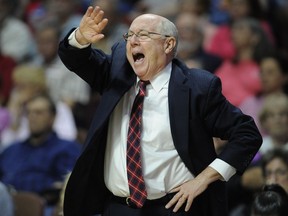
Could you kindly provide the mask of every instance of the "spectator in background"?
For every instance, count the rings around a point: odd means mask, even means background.
[[[251,18],[258,20],[261,25],[261,28],[265,31],[266,37],[270,39],[270,44],[273,40],[273,36],[270,27],[268,23],[265,19],[265,17],[262,11],[262,8],[258,0],[232,0],[228,2],[226,7],[228,11],[230,19],[228,23],[220,25],[216,30],[214,35],[211,39],[211,43],[206,47],[207,51],[214,54],[219,56],[224,59],[233,59],[237,53],[235,49],[235,45],[232,41],[233,36],[231,31],[234,23],[235,22],[244,18],[248,18],[253,19]]]
[[[21,1],[22,5],[20,7],[19,12],[18,12],[22,18],[29,26],[32,31],[33,33],[36,27],[42,22],[42,20],[46,18],[47,16],[47,5],[46,7],[47,0],[23,0]]]
[[[175,19],[175,24],[178,30],[179,38],[177,57],[186,62],[187,65],[192,68],[192,67],[201,68],[209,71],[213,73],[220,65],[223,60],[219,57],[214,55],[206,52],[203,47],[204,37],[203,26],[202,26],[199,18],[191,13],[185,12],[177,15]]]
[[[283,149],[276,148],[271,150],[270,150],[263,155],[261,165],[263,176],[265,180],[265,184],[268,185],[273,184],[277,184],[281,186],[286,192],[288,195],[288,151]]]
[[[288,58],[285,58],[281,55],[278,54],[274,55],[269,55],[260,60],[260,78],[262,89],[260,93],[252,96],[243,101],[243,102],[239,107],[243,112],[253,117],[260,131],[263,136],[265,135],[265,130],[261,126],[259,120],[259,113],[263,105],[263,102],[267,96],[271,95],[271,94],[284,92],[287,93],[288,75],[288,66],[287,64]]]
[[[288,21],[288,1],[286,0],[267,0],[268,8],[267,6],[268,12],[268,17],[270,24],[271,22],[272,31],[275,37],[275,39],[276,45],[279,50],[280,53],[288,58],[288,39],[287,41],[288,35],[288,27],[287,29]]]
[[[111,46],[115,43],[123,39],[122,35],[127,32],[128,28],[128,26],[121,17],[121,15],[118,7],[119,3],[119,0],[94,0],[92,5],[98,5],[105,10],[105,15],[111,24],[104,29],[105,38],[103,38],[103,40],[96,42],[93,46],[101,48],[104,52],[110,53],[111,51]]]
[[[279,183],[288,193],[288,172],[285,171],[288,163],[287,156],[288,158],[288,152],[282,153],[282,151],[288,149],[288,99],[286,95],[282,93],[277,94],[271,94],[265,97],[263,107],[260,113],[260,122],[263,128],[266,129],[266,134],[263,138],[263,143],[258,152],[260,159],[250,166],[240,178],[234,177],[228,183],[229,188],[228,191],[230,199],[229,199],[231,207],[231,216],[243,216],[243,211],[247,213],[249,208],[247,208],[251,203],[254,193],[260,190],[263,184]],[[263,163],[263,171],[261,171],[260,164]],[[238,197],[234,197],[236,193]],[[269,150],[273,153],[268,153]]]
[[[62,39],[71,29],[71,28],[79,26],[82,17],[81,10],[81,5],[79,0],[50,0],[46,2],[47,8],[47,17],[53,19],[59,24],[60,28],[60,38]]]
[[[288,196],[284,189],[280,186],[276,184],[274,185],[266,185],[263,190],[263,191],[257,194],[253,201],[251,209],[251,213],[250,216],[287,216],[288,208]]]
[[[241,19],[234,23],[232,27],[232,40],[234,45],[236,49],[236,53],[235,57],[231,60],[227,60],[223,62],[221,66],[216,70],[215,74],[221,78],[223,86],[223,93],[227,98],[233,105],[238,106],[249,97],[253,96],[257,94],[261,91],[261,85],[259,73],[260,69],[258,64],[258,60],[269,53],[273,51],[273,45],[269,41],[260,24],[257,20],[251,19]]]
[[[251,205],[255,201],[254,196],[258,193],[262,191],[263,186],[269,187],[269,185],[273,185],[277,184],[277,185],[281,186],[284,192],[288,193],[288,151],[280,148],[274,148],[261,155],[261,159],[260,163],[251,170],[248,169],[248,172],[250,172],[251,179],[254,178],[254,183],[256,178],[258,181],[258,190],[251,194],[253,198],[243,203],[238,203],[239,205],[230,212],[229,216],[250,216]],[[242,190],[246,188],[244,187]]]
[[[9,185],[20,191],[27,191],[36,193],[44,197],[51,204],[58,200],[58,193],[53,197],[54,192],[60,192],[64,182],[65,177],[72,169],[80,153],[80,144],[73,141],[64,140],[59,138],[53,130],[53,126],[56,113],[56,108],[52,100],[46,95],[38,95],[31,98],[26,102],[25,110],[29,125],[30,136],[27,139],[16,142],[5,149],[0,155],[0,179],[4,184]]]
[[[55,102],[62,101],[66,104],[72,109],[75,104],[78,103],[84,104],[88,103],[90,95],[90,87],[79,77],[73,73],[68,70],[63,64],[60,59],[57,53],[60,36],[61,32],[58,23],[48,20],[42,23],[43,24],[36,29],[35,36],[39,55],[34,59],[33,63],[45,69],[45,75],[49,93],[52,98]]]
[[[272,94],[266,97],[264,101],[263,106],[259,114],[259,118],[261,127],[265,130],[266,134],[263,138],[263,143],[259,151],[263,154],[267,152],[268,150],[276,148],[283,148],[288,150],[288,96],[283,93],[279,93],[277,94]]]
[[[17,66],[14,70],[12,77],[14,85],[12,93],[10,99],[8,103],[8,109],[10,113],[11,118],[11,122],[8,128],[5,129],[2,133],[2,149],[9,145],[15,141],[19,140],[23,140],[29,136],[29,132],[27,119],[24,113],[24,107],[27,101],[36,95],[48,92],[46,82],[44,71],[43,67],[39,67],[32,65],[25,64]],[[56,117],[54,123],[54,129],[59,136],[60,137],[65,139],[74,140],[76,137],[77,132],[74,119],[72,113],[71,109],[62,101],[58,101],[56,105],[57,109]]]
[[[156,0],[158,1],[152,0],[140,0],[134,9],[136,9],[136,11],[134,11],[134,16],[130,18],[132,20],[137,16],[144,13],[151,13],[156,14],[167,17],[168,18],[173,18],[177,13],[178,8],[179,0]],[[140,9],[145,9],[145,11],[141,10],[137,10]]]
[[[229,22],[230,16],[226,9],[226,2],[228,2],[231,0],[210,0],[210,11],[209,9],[211,16],[211,22],[217,25],[227,24]]]
[[[0,0],[0,44],[1,52],[3,55],[12,57],[17,63],[27,61],[35,55],[35,42],[33,37],[27,24],[21,20],[14,16],[14,9],[17,9],[18,5],[18,0]]]
[[[13,201],[11,196],[6,186],[0,181],[0,215],[3,216],[14,216],[14,210]]]
[[[214,34],[217,27],[218,26],[213,23],[212,24],[211,17],[210,8],[213,3],[209,0],[179,0],[179,5],[178,3],[179,10],[176,16],[176,17],[182,14],[183,13],[189,13],[195,16],[199,19],[197,20],[199,27],[200,25],[202,29],[203,39],[203,47],[206,51],[206,47],[209,46],[211,39]]]

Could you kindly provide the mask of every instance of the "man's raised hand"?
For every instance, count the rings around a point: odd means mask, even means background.
[[[103,18],[104,14],[104,12],[100,7],[96,6],[95,7],[89,6],[80,23],[79,27],[76,32],[76,40],[82,45],[84,45],[94,43],[104,38],[104,34],[102,34],[103,29],[105,28],[108,22],[108,18]]]

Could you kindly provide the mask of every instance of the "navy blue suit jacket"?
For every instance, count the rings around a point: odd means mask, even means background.
[[[262,140],[261,136],[252,118],[244,114],[238,109],[230,104],[221,93],[221,83],[219,78],[206,71],[198,69],[189,69],[176,58],[172,63],[172,71],[169,84],[168,93],[169,113],[173,142],[181,158],[190,171],[196,176],[203,170],[217,157],[214,147],[212,137],[218,137],[229,140],[227,146],[218,157],[237,169],[237,174],[242,174],[249,164],[260,147]],[[67,185],[64,206],[65,216],[86,216],[101,213],[104,204],[109,194],[104,182],[104,158],[109,118],[115,107],[123,95],[129,90],[136,80],[136,76],[126,58],[125,42],[118,43],[113,46],[111,55],[106,55],[102,51],[89,48],[79,49],[69,46],[67,37],[59,44],[59,55],[66,67],[73,71],[89,83],[92,88],[101,93],[102,99],[96,110],[85,144],[85,149],[76,164]],[[226,208],[225,182],[217,181],[209,185],[208,189],[194,201],[192,207],[195,215],[220,216],[225,216]]]

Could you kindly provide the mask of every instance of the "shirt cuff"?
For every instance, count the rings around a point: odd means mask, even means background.
[[[209,166],[216,170],[222,177],[223,179],[221,180],[227,181],[236,173],[236,169],[224,161],[218,158],[216,158]]]
[[[76,32],[78,28],[77,28],[69,35],[68,40],[69,45],[70,45],[77,48],[82,49],[87,47],[91,44],[81,45],[76,39]]]

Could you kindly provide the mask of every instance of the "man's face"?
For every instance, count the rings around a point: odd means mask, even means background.
[[[49,103],[43,98],[38,98],[28,103],[26,108],[28,120],[29,122],[30,132],[32,136],[34,136],[32,135],[38,136],[51,130],[53,125],[54,117],[54,116],[49,109]]]
[[[167,47],[169,43],[169,40],[174,40],[171,38],[155,34],[150,34],[151,38],[143,40],[136,35],[143,34],[141,33],[153,32],[161,34],[157,28],[157,24],[159,23],[159,17],[151,15],[142,15],[134,20],[129,29],[129,34],[135,34],[127,41],[126,50],[126,55],[128,60],[137,76],[142,80],[149,80],[162,70],[168,63],[172,53],[168,51]]]
[[[36,40],[39,53],[41,54],[45,61],[45,62],[49,63],[56,58],[57,54],[58,46],[58,38],[56,30],[52,28],[47,28],[43,30],[38,32],[36,35]]]
[[[275,158],[268,163],[265,168],[265,180],[267,184],[278,184],[284,188],[287,193],[288,193],[288,168],[286,164],[279,158]]]
[[[260,76],[262,84],[263,90],[266,93],[270,93],[274,91],[276,92],[280,90],[282,90],[283,87],[285,82],[287,81],[287,77],[283,74],[279,65],[275,59],[271,58],[266,58],[262,60],[260,65],[261,71]]]
[[[263,124],[265,129],[266,129],[270,136],[275,137],[279,139],[287,139],[288,127],[288,114],[287,103],[284,99],[280,99],[271,104],[270,103],[268,109],[266,119]]]

